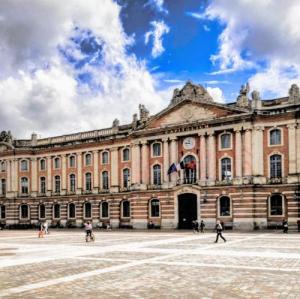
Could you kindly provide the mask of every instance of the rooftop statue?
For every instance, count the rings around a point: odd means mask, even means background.
[[[292,84],[289,90],[289,102],[292,103],[300,103],[300,95],[299,88],[297,84]]]
[[[236,104],[238,107],[245,108],[249,108],[250,104],[248,97],[248,94],[250,90],[250,86],[248,82],[247,81],[246,85],[242,85],[241,87],[239,97],[238,95]]]
[[[0,134],[0,142],[4,142],[10,144],[12,144],[13,138],[10,131],[2,131]]]
[[[146,105],[140,104],[139,106],[140,116],[140,120],[143,121],[147,121],[147,120],[149,117],[149,110],[144,106]]]

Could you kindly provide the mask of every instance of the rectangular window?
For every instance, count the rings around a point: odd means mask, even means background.
[[[6,208],[3,204],[2,206],[0,206],[1,211],[0,209],[0,215],[1,219],[5,219],[6,217]]]

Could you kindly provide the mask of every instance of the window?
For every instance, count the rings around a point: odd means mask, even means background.
[[[58,204],[54,204],[53,209],[53,218],[55,219],[59,219],[60,217],[60,205]]]
[[[5,179],[1,179],[1,194],[4,195],[6,194],[6,180]]]
[[[21,171],[28,171],[28,161],[26,160],[22,160],[21,163]]]
[[[283,199],[281,195],[279,194],[275,194],[270,197],[270,215],[273,216],[282,216],[283,214]]]
[[[6,165],[5,161],[2,161],[0,165],[0,168],[1,172],[5,172],[6,170]]]
[[[1,205],[0,208],[0,219],[5,219],[6,217],[6,206],[5,205]]]
[[[124,188],[128,188],[130,185],[130,170],[127,168],[123,170],[123,186]]]
[[[60,167],[60,158],[56,157],[54,160],[54,167],[55,169],[59,169]]]
[[[159,217],[160,215],[160,204],[158,199],[154,199],[152,200],[151,201],[151,217]]]
[[[87,202],[84,204],[84,218],[92,218],[92,207],[91,203]]]
[[[44,177],[40,177],[40,192],[41,194],[45,194],[46,192],[46,178]]]
[[[231,148],[231,134],[229,133],[225,133],[221,135],[221,149],[227,149]]]
[[[130,152],[128,148],[127,148],[123,150],[123,161],[129,161],[130,159],[129,154],[130,156]]]
[[[24,194],[28,194],[29,189],[28,188],[28,178],[24,177],[22,177],[21,180],[21,193]]]
[[[281,178],[282,176],[282,159],[281,155],[276,154],[271,156],[270,157],[270,177],[273,178]]]
[[[225,158],[221,159],[221,180],[227,180],[232,178],[231,163],[231,159],[229,158]]]
[[[281,143],[281,130],[279,129],[274,129],[270,131],[270,145],[280,145]]]
[[[45,219],[46,217],[46,209],[44,204],[40,204],[39,207],[39,218],[41,219]]]
[[[101,218],[108,218],[109,216],[109,207],[108,202],[102,202],[101,205]]]
[[[108,164],[109,163],[108,156],[108,152],[103,152],[102,155],[102,164]]]
[[[197,165],[195,157],[191,155],[189,155],[185,157],[183,161],[184,169],[184,184],[191,184],[196,183],[197,174],[196,176],[197,169]]]
[[[221,198],[220,196],[219,203],[219,215],[222,216],[229,216],[231,215],[230,198],[226,196],[222,196]]]
[[[109,189],[109,180],[108,173],[107,171],[103,171],[102,174],[102,189],[107,190]]]
[[[153,150],[153,155],[154,157],[159,156],[161,156],[161,144],[159,143],[154,143],[152,148]]]
[[[130,217],[130,202],[128,200],[124,200],[122,203],[122,217],[126,218]]]
[[[70,156],[69,159],[69,166],[70,168],[74,168],[75,166],[75,156]]]
[[[76,190],[76,178],[75,174],[71,174],[70,177],[70,190],[71,192],[75,192]]]
[[[71,219],[76,218],[76,207],[74,203],[70,203],[68,206],[68,218]]]
[[[54,181],[54,185],[55,185],[54,187],[55,193],[60,193],[61,186],[60,181],[60,176],[55,176]]]
[[[154,165],[153,168],[153,184],[156,185],[161,185],[161,166],[159,165]]]
[[[85,179],[86,191],[91,191],[92,189],[92,178],[91,173],[86,173],[85,175]]]
[[[46,163],[45,159],[41,159],[40,162],[40,170],[42,171],[46,169]]]
[[[88,154],[85,155],[85,164],[86,166],[90,166],[92,163],[92,155],[88,153]]]
[[[28,219],[29,217],[29,209],[28,205],[24,204],[23,203],[20,207],[20,218],[23,219]]]

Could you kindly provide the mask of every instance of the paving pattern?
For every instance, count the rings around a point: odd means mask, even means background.
[[[294,233],[286,235],[277,232],[261,233],[225,233],[228,242],[214,243],[215,233],[194,234],[190,232],[138,231],[96,231],[96,242],[85,243],[83,232],[78,230],[54,230],[44,238],[38,240],[36,231],[6,231],[0,231],[0,298],[141,298],[285,298],[300,298],[300,234]]]

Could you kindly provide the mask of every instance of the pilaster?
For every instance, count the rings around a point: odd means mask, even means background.
[[[142,182],[141,189],[145,189],[146,190],[149,183],[149,176],[150,178],[149,171],[149,146],[147,141],[146,140],[142,140],[142,162],[141,175],[142,173]]]
[[[48,156],[47,159],[47,194],[45,195],[50,196],[51,196],[52,190],[52,160],[51,156]]]
[[[38,192],[37,172],[37,160],[34,156],[32,159],[31,157],[31,195],[32,197],[36,197]]]
[[[252,140],[252,163],[253,179],[253,183],[256,184],[262,184],[266,183],[266,179],[264,175],[264,159],[263,138],[263,133],[264,127],[262,126],[255,126],[253,131]]]
[[[234,184],[241,184],[242,182],[242,141],[241,130],[240,128],[235,130],[235,163],[234,161],[235,167],[235,173]]]
[[[119,175],[118,171],[119,167],[118,163],[118,149],[117,147],[110,149],[111,159],[111,179],[110,192],[117,193],[115,192],[119,192]]]
[[[67,169],[66,160],[66,154],[62,154],[61,156],[62,168],[62,174],[61,183],[62,181],[61,195],[65,195],[67,190],[67,183],[66,178],[67,180],[66,167]]]
[[[200,137],[200,185],[205,186],[207,181],[207,165],[206,161],[207,157],[206,153],[207,153],[206,145],[206,141],[205,132],[203,132],[198,134]]]
[[[288,183],[296,183],[298,182],[297,169],[297,164],[296,137],[296,124],[291,124],[287,126],[288,128],[288,152],[289,158],[288,156],[289,165],[288,170],[289,168],[288,177]]]
[[[96,194],[99,192],[99,153],[96,149],[94,152],[93,150],[93,193]]]
[[[216,180],[216,146],[215,135],[213,131],[209,131],[208,134],[208,146],[207,150],[208,158],[208,184],[210,185],[214,185]]]
[[[77,153],[77,185],[76,194],[82,194],[82,153]]]

